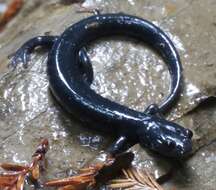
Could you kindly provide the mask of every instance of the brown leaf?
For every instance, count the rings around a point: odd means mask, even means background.
[[[44,184],[47,186],[54,186],[58,187],[70,185],[77,185],[81,184],[90,183],[93,179],[93,177],[91,176],[78,176],[80,175],[71,177],[68,178],[60,179],[49,181]]]
[[[107,186],[110,188],[113,189],[128,188],[133,187],[138,184],[136,183],[138,182],[132,181],[126,181],[123,183],[113,183]]]
[[[17,181],[17,177],[15,176],[0,176],[0,186],[5,186],[3,187],[7,186],[11,186]]]
[[[5,25],[16,15],[21,8],[23,4],[23,0],[12,0],[12,1],[7,8],[7,9],[4,13],[0,20],[0,30],[2,30]]]
[[[58,188],[58,190],[77,190],[77,188],[72,185],[68,185],[63,187]]]
[[[23,166],[15,164],[6,163],[2,163],[1,165],[0,163],[0,167],[4,169],[4,170],[11,171],[22,171],[28,169],[28,167],[27,166]]]
[[[25,177],[30,175],[30,173],[33,180],[38,180],[39,178],[40,170],[40,166],[41,162],[45,160],[45,154],[48,150],[48,140],[44,138],[37,148],[33,156],[33,160],[30,165],[26,166],[23,166],[15,164],[6,163],[0,164],[0,168],[1,166],[4,170],[11,171],[6,173],[0,174],[0,190],[23,190],[24,188],[25,181]],[[82,180],[85,180],[84,176],[83,175]]]
[[[160,190],[164,190],[163,189],[156,181],[150,174],[146,172],[146,174],[147,174],[149,179],[156,189]]]
[[[82,184],[78,185],[75,186],[73,185],[69,185],[62,187],[58,188],[58,190],[82,190],[86,189],[87,185],[88,184]]]
[[[23,190],[24,186],[25,179],[25,175],[19,175],[17,182],[17,187],[16,185],[17,189],[18,190]]]
[[[44,186],[49,186],[62,187],[67,189],[71,189],[76,188],[76,190],[79,189],[85,189],[88,187],[93,187],[98,184],[96,182],[101,183],[106,181],[113,177],[113,173],[115,175],[123,169],[121,168],[128,168],[132,161],[134,157],[134,154],[130,152],[126,152],[126,153],[119,154],[117,157],[113,158],[109,158],[103,163],[98,163],[87,168],[82,169],[80,170],[80,174],[75,176],[62,179],[58,179],[46,182]],[[134,182],[130,182],[130,184],[132,183]]]
[[[40,171],[39,164],[35,164],[35,165],[32,170],[31,173],[32,177],[34,180],[38,180],[40,175]]]

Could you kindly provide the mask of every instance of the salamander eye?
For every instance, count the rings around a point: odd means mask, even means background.
[[[193,134],[194,133],[190,130],[186,130],[186,135],[190,138],[192,138]]]
[[[176,129],[177,134],[181,135],[182,133],[183,132],[179,129]]]
[[[171,149],[174,149],[176,145],[175,142],[171,141],[172,140],[167,140],[166,142],[167,146]]]

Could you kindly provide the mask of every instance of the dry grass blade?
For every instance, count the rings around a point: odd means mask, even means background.
[[[123,178],[119,179],[115,179],[110,181],[107,186],[108,186],[108,188],[113,190],[117,189],[132,190],[164,190],[148,172],[139,170],[131,167],[132,168],[130,168],[126,170],[122,170],[123,176]]]

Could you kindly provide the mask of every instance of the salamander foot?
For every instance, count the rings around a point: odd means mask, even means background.
[[[15,53],[9,65],[10,68],[11,66],[14,70],[20,62],[21,63],[22,63],[24,68],[27,68],[27,64],[29,60],[30,57],[29,57],[31,53],[36,47],[41,46],[42,46],[50,48],[55,43],[58,38],[57,36],[40,36],[33,38],[29,40],[20,47]]]
[[[117,155],[126,151],[131,147],[137,143],[133,142],[129,142],[127,138],[123,136],[120,137],[116,140],[118,141],[116,141],[109,147],[107,151],[111,156],[115,157]]]
[[[150,104],[145,110],[144,113],[151,115],[156,115],[160,117],[162,117],[162,114],[158,106],[159,105],[154,104]]]

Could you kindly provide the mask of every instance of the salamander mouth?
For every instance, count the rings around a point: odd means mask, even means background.
[[[162,147],[158,146],[154,146],[154,150],[162,154],[166,157],[168,157],[176,159],[183,159],[187,157],[191,154],[192,150],[192,144],[191,139],[185,138],[187,139],[169,139],[169,138],[164,142],[164,146]]]
[[[190,139],[188,139],[184,141],[183,145],[179,147],[177,145],[177,152],[178,152],[177,154],[180,159],[186,158],[187,157],[191,154],[192,150],[192,143]]]

